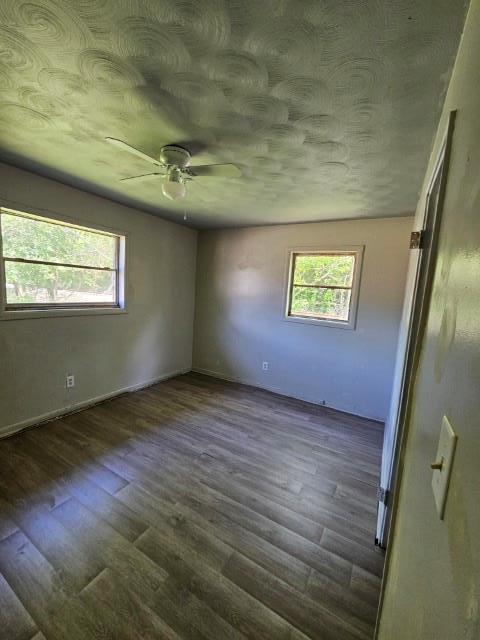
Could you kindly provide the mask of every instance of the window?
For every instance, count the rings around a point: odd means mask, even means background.
[[[60,221],[0,208],[1,251],[2,257],[2,291],[4,311],[45,311],[59,309],[121,309],[123,305],[123,272],[124,236],[65,223]]]
[[[287,308],[286,319],[323,324],[345,328],[354,328],[362,253],[361,246],[344,250],[312,251],[291,251]]]

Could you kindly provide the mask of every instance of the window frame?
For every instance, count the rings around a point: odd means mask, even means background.
[[[341,245],[319,246],[309,246],[291,247],[287,249],[286,268],[286,288],[284,304],[283,319],[288,322],[294,322],[340,329],[355,330],[357,321],[359,296],[365,245]],[[344,320],[328,318],[290,315],[294,280],[294,272],[296,255],[317,255],[315,254],[339,255],[346,254],[355,256],[355,263],[352,281],[348,320]]]
[[[17,304],[7,303],[5,268],[5,259],[3,255],[3,240],[0,226],[0,320],[24,319],[94,315],[123,314],[127,312],[125,295],[127,284],[127,268],[126,270],[128,236],[127,232],[84,220],[80,220],[54,212],[45,210],[39,212],[31,210],[26,211],[0,205],[0,215],[4,213],[21,217],[48,222],[67,227],[72,227],[84,230],[88,232],[105,234],[116,238],[116,251],[115,260],[116,268],[111,270],[116,272],[116,302],[112,304],[103,302],[71,303],[51,303],[37,304],[33,303]],[[86,268],[86,266],[68,264],[64,266]],[[37,261],[41,264],[49,264],[49,261]],[[23,262],[22,258],[17,260],[19,262]]]

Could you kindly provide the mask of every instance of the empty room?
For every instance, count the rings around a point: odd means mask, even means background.
[[[0,0],[0,640],[479,640],[480,629],[480,0]]]

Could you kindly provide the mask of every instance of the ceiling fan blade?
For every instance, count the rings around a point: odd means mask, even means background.
[[[235,164],[214,164],[211,165],[187,166],[192,175],[200,177],[224,177],[228,178],[239,177],[243,174]]]
[[[135,148],[120,140],[114,138],[106,137],[105,140],[109,143],[121,149],[139,157],[148,162],[154,164],[158,166],[163,166],[161,162],[151,157],[139,150]]]
[[[144,174],[142,175],[129,177],[120,179],[120,182],[141,182],[150,180],[154,178],[161,177],[163,177],[165,174],[157,172],[155,173]]]

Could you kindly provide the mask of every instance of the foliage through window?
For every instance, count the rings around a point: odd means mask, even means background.
[[[2,209],[0,215],[5,310],[28,309],[111,307],[119,307],[119,257],[121,236],[63,223],[58,221]]]
[[[351,315],[358,255],[357,251],[343,251],[339,252],[293,252],[291,262],[290,284],[287,315],[293,318],[300,318],[348,324],[352,319]]]

